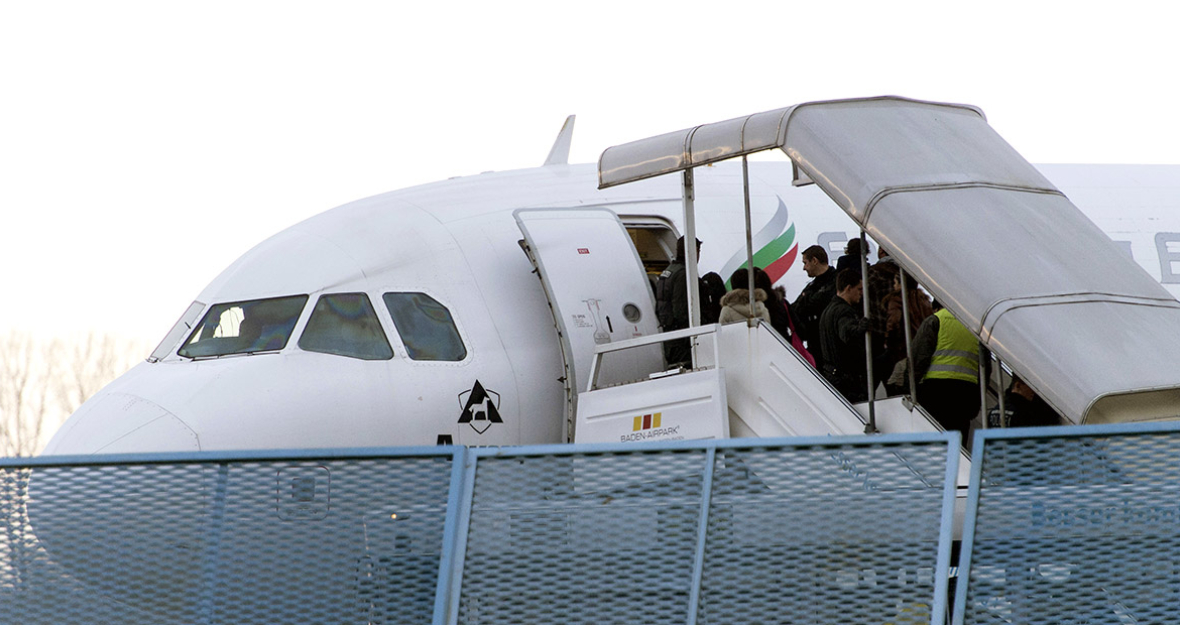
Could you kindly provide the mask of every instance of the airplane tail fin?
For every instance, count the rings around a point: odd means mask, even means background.
[[[569,155],[574,127],[575,115],[569,115],[566,119],[543,165],[543,166],[558,165],[564,165],[568,164]]]

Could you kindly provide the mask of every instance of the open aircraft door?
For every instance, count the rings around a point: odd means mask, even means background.
[[[519,209],[514,215],[524,236],[525,251],[536,267],[551,307],[563,352],[565,371],[567,440],[572,439],[577,393],[586,389],[596,345],[657,334],[660,330],[656,318],[653,292],[643,266],[626,230],[616,214],[605,208],[582,209]],[[599,385],[605,385],[643,379],[664,368],[662,350],[659,344],[611,355],[599,375]]]

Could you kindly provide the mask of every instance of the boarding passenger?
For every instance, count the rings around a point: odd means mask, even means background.
[[[815,360],[803,343],[802,339],[797,330],[797,325],[785,295],[785,290],[780,286],[774,286],[769,275],[762,269],[755,266],[755,287],[764,290],[767,294],[766,305],[770,315],[772,328],[802,356],[811,366],[815,367]]]
[[[687,301],[687,292],[685,239],[682,235],[677,241],[676,257],[658,279],[656,287],[656,312],[658,321],[665,332],[689,327],[689,315]],[[691,343],[689,338],[664,342],[665,359],[669,368],[677,366],[691,366]],[[696,239],[696,246],[698,257],[702,241]]]
[[[847,269],[851,269],[858,273],[861,271],[861,240],[858,236],[847,241],[844,251],[844,255],[840,256],[837,261],[836,268],[837,272]]]
[[[718,323],[722,306],[721,300],[726,294],[725,282],[717,272],[709,272],[700,278],[701,309],[701,324],[705,325]]]
[[[787,301],[786,292],[784,287],[780,285],[776,285],[772,290],[786,311],[786,322],[788,326],[788,330],[790,334],[786,336],[792,347],[796,351],[814,368],[816,364],[815,358],[805,346],[798,328],[799,327]]]
[[[868,276],[868,285],[870,301],[870,309],[873,315],[885,318],[887,312],[883,304],[886,297],[895,290],[894,285],[900,270],[900,268],[884,248],[878,247],[878,262],[869,267]]]
[[[882,305],[885,310],[885,345],[882,368],[889,376],[885,383],[887,395],[891,397],[905,394],[908,388],[907,358],[901,278],[903,272],[899,272],[894,280],[891,292],[884,298]],[[912,341],[923,321],[934,313],[930,298],[919,289],[918,285],[909,274],[905,272],[905,281],[908,291],[907,295],[909,310],[909,333]]]
[[[914,359],[915,373],[921,381],[918,388],[918,401],[947,431],[956,430],[962,434],[962,442],[966,444],[971,422],[980,409],[979,370],[980,351],[978,339],[947,310],[934,303],[935,312],[922,323],[914,340]]]
[[[823,355],[823,375],[852,403],[867,401],[867,373],[864,338],[869,323],[861,314],[862,283],[860,273],[845,269],[837,274],[837,293],[820,318],[820,339]]]
[[[754,289],[754,308],[752,312],[749,304],[750,294],[748,287],[748,271],[744,267],[734,272],[731,277],[730,284],[733,288],[721,299],[722,307],[719,322],[723,324],[745,321],[752,318],[758,318],[768,323],[772,322],[771,317],[766,305],[767,293],[761,288]]]
[[[783,338],[789,341],[792,337],[792,325],[788,308],[784,300],[780,299],[778,294],[775,290],[768,274],[762,268],[754,267],[755,288],[763,291],[767,294],[766,304],[770,317],[770,324]]]
[[[1058,413],[1046,402],[1038,396],[1032,388],[1019,377],[1014,376],[1010,386],[1004,397],[1005,417],[1001,419],[998,405],[988,412],[988,427],[1030,427],[1059,425],[1061,421]]]
[[[819,328],[819,321],[822,314],[835,295],[837,270],[830,266],[827,252],[822,246],[814,245],[802,251],[802,268],[812,280],[791,305],[792,312],[799,323],[797,327],[807,348],[815,358],[817,368],[822,371],[822,359]]]

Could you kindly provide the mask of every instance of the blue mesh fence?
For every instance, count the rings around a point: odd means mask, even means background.
[[[960,569],[968,587],[956,598],[955,623],[1088,624],[1173,624],[1180,620],[1180,431],[1175,424],[988,431],[977,437],[974,455],[977,459],[969,497]]]
[[[0,460],[0,623],[383,623],[444,625],[490,623],[893,623],[940,622],[948,561],[957,440],[950,436],[873,437],[768,441],[548,447],[465,450],[427,449]]]
[[[735,624],[930,623],[945,616],[946,569],[949,562],[950,524],[958,443],[947,436],[782,440],[754,445],[732,442],[643,450],[607,446],[594,453],[559,446],[544,451],[477,451],[471,467],[475,488],[466,517],[465,551],[454,622],[569,623],[686,623]]]
[[[0,466],[0,517],[5,527],[0,543],[0,623],[426,623],[433,613],[455,454],[433,452],[400,457],[203,460],[198,457],[52,464],[41,460],[30,466]]]

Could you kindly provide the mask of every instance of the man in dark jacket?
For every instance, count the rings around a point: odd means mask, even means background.
[[[690,327],[687,300],[686,258],[685,240],[683,236],[677,240],[676,257],[659,277],[656,284],[656,316],[664,332]],[[690,338],[664,342],[664,350],[667,367],[673,367],[679,365],[691,367],[691,347]],[[701,244],[699,238],[696,242],[698,258]]]
[[[803,268],[807,275],[813,279],[802,291],[798,297],[791,305],[791,311],[799,325],[797,329],[812,355],[816,360],[816,367],[822,371],[823,358],[821,352],[819,326],[820,317],[836,293],[836,270],[830,266],[826,250],[817,244],[802,251]]]
[[[1005,417],[1001,419],[998,405],[988,412],[989,427],[1030,427],[1060,425],[1060,418],[1056,411],[1046,402],[1042,399],[1020,378],[1014,376],[1005,397]]]
[[[869,323],[861,314],[862,281],[859,272],[845,269],[837,274],[836,295],[820,317],[820,340],[824,358],[821,372],[851,403],[867,401],[867,374],[864,337]]]

